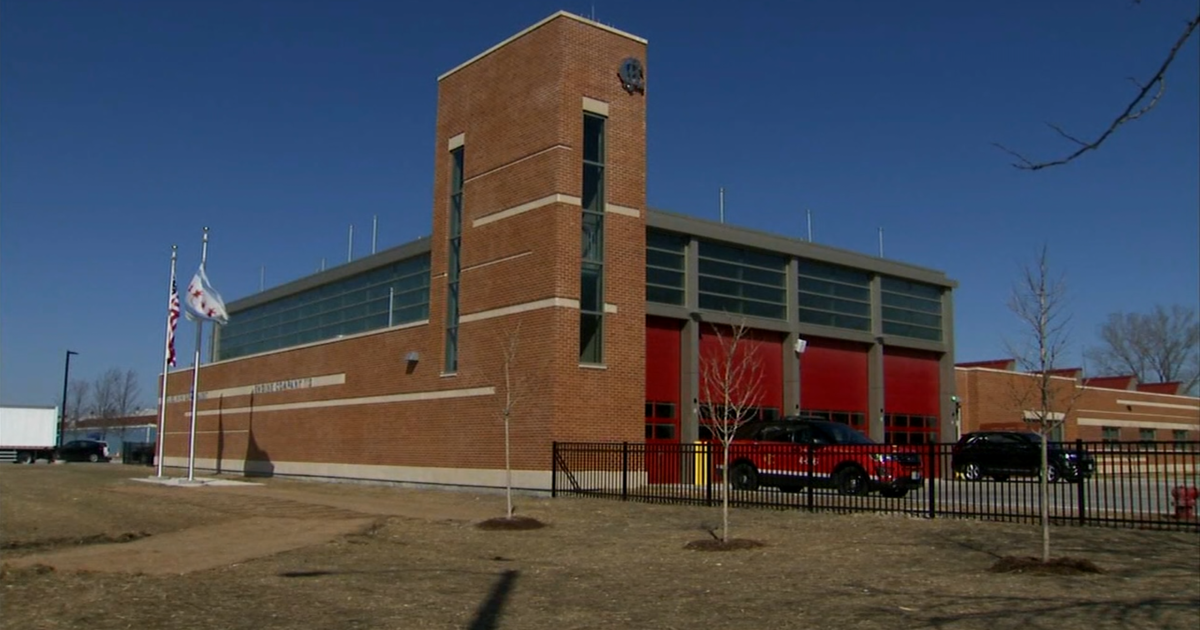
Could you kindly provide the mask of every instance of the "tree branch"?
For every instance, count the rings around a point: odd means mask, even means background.
[[[1050,161],[1035,162],[1023,155],[999,143],[991,143],[996,147],[1019,160],[1011,165],[1018,169],[1033,171],[1069,163],[1087,152],[1097,149],[1121,126],[1139,118],[1153,109],[1159,102],[1165,91],[1165,74],[1180,50],[1200,24],[1200,12],[1188,22],[1184,31],[1171,49],[1155,74],[1144,84],[1130,78],[1139,91],[1123,110],[1095,140],[1088,142],[1067,133],[1058,125],[1046,123],[1061,136],[1080,146],[1074,152],[1062,158]],[[1155,86],[1157,91],[1146,104],[1140,107]]]

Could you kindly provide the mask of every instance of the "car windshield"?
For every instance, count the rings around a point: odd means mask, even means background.
[[[838,423],[824,423],[821,425],[833,438],[835,443],[842,444],[851,444],[872,445],[877,443],[850,426]]]

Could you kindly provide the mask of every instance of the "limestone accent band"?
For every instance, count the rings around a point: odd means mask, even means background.
[[[462,315],[460,319],[460,323],[466,323],[510,315],[518,313],[549,308],[562,308],[579,309],[579,301],[571,298],[552,297],[530,302]]]
[[[495,395],[495,387],[488,386],[474,388],[428,391],[360,397],[259,405],[198,411],[198,416],[213,416],[225,414],[261,413],[322,408],[343,407],[363,405],[399,403],[474,397]],[[191,417],[190,412],[185,412],[184,417]]]
[[[637,218],[641,217],[641,212],[637,209],[610,203],[605,203],[605,212],[608,213],[622,215]]]
[[[582,110],[588,112],[607,117],[609,114],[609,103],[584,96],[582,98]]]
[[[519,215],[551,204],[560,203],[577,207],[581,205],[580,197],[556,193],[480,217],[472,221],[472,227],[478,227],[504,219]]]
[[[269,461],[226,458],[221,459],[196,457],[195,462],[196,469],[229,473],[240,472],[247,475],[263,474],[275,476],[292,476],[451,486],[501,488],[505,486],[505,469],[481,469],[335,463],[302,462],[273,459]],[[551,487],[551,472],[547,470],[513,470],[513,487],[525,490],[549,491]],[[187,467],[186,457],[164,457],[164,464],[169,467]],[[646,473],[630,473],[630,482],[640,485],[646,482]],[[589,471],[574,471],[585,474]]]

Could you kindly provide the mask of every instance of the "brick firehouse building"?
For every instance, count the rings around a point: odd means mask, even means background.
[[[764,418],[805,411],[846,423],[883,442],[921,443],[954,435],[953,281],[934,270],[649,208],[646,202],[646,112],[650,81],[646,40],[571,14],[556,13],[439,77],[432,235],[233,302],[230,323],[218,332],[211,362],[200,367],[196,448],[198,469],[477,486],[504,484],[502,407],[505,400],[505,348],[516,348],[508,381],[518,397],[511,421],[516,486],[549,488],[552,441],[689,442],[705,438],[698,412],[700,363],[717,348],[720,325],[744,324],[754,329],[752,352],[762,361],[764,383],[759,412]],[[188,454],[190,367],[168,374],[165,464],[184,465]]]

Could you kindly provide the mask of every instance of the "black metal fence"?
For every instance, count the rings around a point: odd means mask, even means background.
[[[155,459],[156,443],[152,442],[132,442],[126,441],[123,443],[122,462],[126,464],[130,464],[150,466],[154,465]]]
[[[1014,457],[1012,453],[956,453],[955,444],[825,446],[734,442],[730,450],[730,504],[736,506],[847,512],[864,511],[903,513],[931,518],[950,517],[1026,522],[1040,521],[1040,448]],[[1052,445],[1047,511],[1052,522],[1060,524],[1099,525],[1200,531],[1196,495],[1200,482],[1200,442],[1077,442]],[[704,505],[719,505],[723,495],[724,450],[719,443],[557,443],[553,443],[552,490],[553,496],[582,496],[646,502]]]

